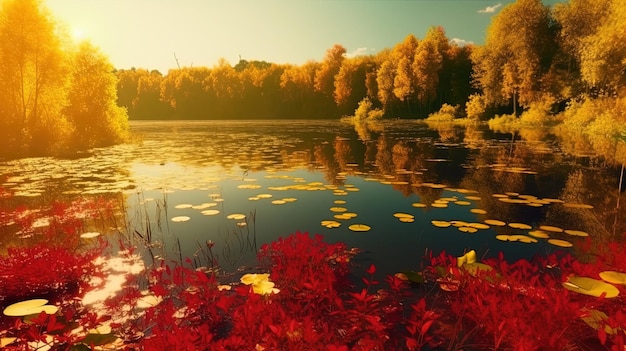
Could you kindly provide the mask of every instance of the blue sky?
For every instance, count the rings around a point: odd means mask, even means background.
[[[486,29],[492,17],[511,1],[457,0],[50,0],[43,2],[57,19],[64,23],[77,40],[87,39],[100,48],[117,68],[138,68],[157,69],[164,73],[176,67],[175,52],[181,66],[214,66],[221,57],[235,65],[240,57],[247,60],[264,60],[268,62],[302,64],[309,60],[320,61],[328,48],[335,44],[342,44],[350,54],[373,54],[385,48],[390,48],[411,33],[422,39],[429,26],[442,25],[449,38],[463,42],[483,43]],[[543,0],[550,5],[558,0]]]

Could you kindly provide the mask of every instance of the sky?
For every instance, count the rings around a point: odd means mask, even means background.
[[[484,0],[43,0],[44,4],[56,19],[64,24],[77,41],[88,40],[101,49],[117,69],[141,68],[158,70],[165,74],[171,68],[190,66],[213,67],[221,57],[234,65],[241,59],[300,65],[310,60],[321,61],[327,50],[335,44],[343,44],[349,57],[361,54],[374,54],[385,48],[391,48],[410,34],[422,39],[430,26],[443,26],[449,39],[462,44],[470,42],[480,45],[484,43],[485,32],[493,16],[513,0],[488,1]],[[546,4],[551,5],[559,0],[544,0]]]

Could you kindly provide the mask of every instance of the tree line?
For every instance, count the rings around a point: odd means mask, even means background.
[[[562,110],[573,100],[591,97],[623,95],[626,60],[625,31],[625,3],[617,0],[570,0],[550,8],[538,0],[518,0],[506,6],[493,19],[487,31],[485,44],[481,46],[459,46],[449,40],[442,27],[430,27],[422,40],[411,34],[393,47],[369,56],[346,57],[346,49],[339,43],[328,49],[322,62],[310,61],[301,65],[277,64],[260,61],[240,60],[234,67],[222,59],[213,67],[187,67],[171,70],[166,74],[142,69],[118,70],[118,104],[127,108],[131,119],[210,119],[233,118],[333,118],[352,114],[365,97],[388,117],[425,117],[441,108],[444,104],[457,107],[459,113],[478,118],[500,113],[518,114],[536,104],[541,104],[554,112]]]

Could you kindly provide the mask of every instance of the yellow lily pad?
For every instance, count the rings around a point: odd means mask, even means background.
[[[451,226],[451,223],[447,221],[436,220],[432,220],[431,222],[434,226],[442,228],[445,228]]]
[[[569,230],[564,230],[565,233],[570,235],[575,236],[586,237],[590,235],[586,232],[577,230],[571,230],[567,229]]]
[[[85,239],[89,239],[97,237],[101,235],[99,232],[88,232],[80,235],[81,238]]]
[[[410,214],[404,213],[394,213],[393,216],[400,219],[401,218],[414,218],[414,216]]]
[[[487,225],[482,223],[468,223],[467,226],[470,227],[477,229],[485,230],[491,228]]]
[[[416,220],[412,217],[401,217],[399,218],[398,218],[400,222],[407,223],[412,223]]]
[[[419,203],[415,202],[417,203],[412,203],[412,206],[418,208],[422,208],[427,207],[427,205],[422,203]]]
[[[341,207],[332,207],[331,206],[330,211],[335,212],[346,212],[347,210],[347,208]]]
[[[604,271],[600,273],[599,274],[600,278],[605,281],[610,283],[626,285],[626,273],[619,272],[615,271]]]
[[[483,209],[473,208],[474,209],[470,209],[471,214],[472,213],[479,214],[486,214],[487,212],[487,211]]]
[[[46,305],[49,300],[43,299],[32,299],[12,304],[6,307],[3,312],[4,315],[9,316],[21,317],[39,313],[44,312],[47,314],[53,314],[58,311],[58,307],[51,305]]]
[[[194,206],[191,204],[180,204],[175,206],[176,209],[186,209],[191,208]]]
[[[512,235],[500,234],[502,235],[497,235],[496,238],[497,239],[501,241],[517,242],[528,243],[537,243],[536,239],[532,237],[524,235]]]
[[[200,212],[202,213],[200,214],[208,216],[219,214],[221,212],[218,210],[205,210]]]
[[[503,226],[506,225],[506,222],[498,220],[492,219],[487,219],[483,222],[489,225],[499,226]]]
[[[532,226],[531,226],[527,224],[522,223],[518,223],[512,222],[514,223],[509,223],[508,226],[515,229],[520,229],[524,230],[528,229],[532,229]]]
[[[371,227],[367,225],[363,224],[354,224],[347,227],[351,230],[357,232],[365,232],[371,230]]]
[[[271,201],[272,204],[277,205],[282,205],[286,203],[286,201],[282,200],[275,200]]]
[[[549,234],[544,231],[540,230],[532,230],[534,231],[529,231],[528,234],[536,238],[540,238],[547,239],[549,238]]]
[[[245,219],[246,217],[246,215],[238,213],[233,213],[235,214],[231,214],[226,217],[227,219],[240,220]]]
[[[344,200],[335,200],[334,203],[335,204],[341,205],[342,204],[346,204],[346,201]]]
[[[171,221],[174,222],[185,222],[190,220],[190,217],[186,216],[178,216],[171,218]]]
[[[471,204],[471,202],[467,201],[456,201],[455,204],[463,206],[466,206]]]
[[[566,248],[571,247],[574,245],[570,242],[565,240],[557,239],[548,239],[548,242],[553,245]]]
[[[458,227],[458,230],[462,232],[470,233],[474,233],[478,231],[478,229],[472,227],[466,226],[460,226],[462,227]]]
[[[431,207],[438,208],[444,208],[448,207],[448,204],[446,203],[436,203],[436,202],[431,204]]]
[[[477,196],[469,195],[464,197],[466,198],[464,199],[475,201],[480,201],[481,199],[481,197]]]
[[[341,227],[341,223],[333,220],[323,220],[325,221],[321,221],[321,225],[325,227],[330,229],[339,227],[340,225]]]
[[[619,290],[613,285],[607,283],[601,280],[591,278],[587,277],[576,276],[568,277],[568,281],[564,282],[563,285],[568,290],[587,295],[598,297],[604,294],[604,298],[613,298],[619,295]]]
[[[545,225],[543,225],[539,227],[539,229],[545,231],[558,233],[563,232],[563,229],[558,227]]]

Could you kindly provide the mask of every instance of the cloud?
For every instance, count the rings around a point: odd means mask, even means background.
[[[503,4],[499,3],[493,6],[487,6],[486,8],[476,11],[479,13],[483,14],[488,13],[492,13],[496,12],[498,8],[502,6],[502,5]]]
[[[458,38],[453,38],[449,40],[450,42],[459,46],[463,46],[470,45],[474,44],[474,42]]]
[[[350,58],[362,55],[365,55],[369,52],[367,51],[372,51],[375,49],[369,49],[365,47],[360,47],[351,52],[347,53],[346,54],[345,56],[349,58]]]

